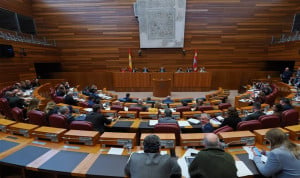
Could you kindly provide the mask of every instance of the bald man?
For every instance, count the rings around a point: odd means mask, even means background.
[[[190,178],[236,178],[237,176],[237,169],[235,165],[235,161],[231,155],[227,153],[222,149],[221,148],[219,139],[217,135],[212,133],[207,133],[204,137],[204,143],[205,149],[201,150],[191,164],[190,163],[189,170]]]

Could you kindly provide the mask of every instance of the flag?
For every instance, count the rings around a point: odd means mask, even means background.
[[[197,50],[195,50],[195,52],[193,60],[193,71],[196,72],[198,68],[197,65],[198,67],[198,61],[197,54]]]
[[[131,52],[129,48],[128,53],[129,64],[128,68],[131,73],[132,71],[132,61]]]

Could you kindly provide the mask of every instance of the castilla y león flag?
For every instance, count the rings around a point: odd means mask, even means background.
[[[128,66],[129,71],[132,71],[132,62],[131,51],[132,50],[128,49],[128,56],[129,64],[129,68]]]
[[[193,71],[196,72],[198,68],[198,59],[197,54],[198,56],[197,51],[196,49],[195,52],[193,60]]]

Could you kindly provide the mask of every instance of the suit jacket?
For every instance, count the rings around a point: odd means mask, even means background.
[[[177,121],[172,117],[163,117],[165,118],[160,118],[158,121],[158,123],[177,123]]]
[[[131,177],[132,178],[165,178],[176,177],[181,178],[181,169],[176,160],[172,158],[168,155],[160,155],[160,153],[133,153],[130,157],[125,168],[125,174]]]
[[[201,150],[196,157],[192,162],[189,167],[189,173],[191,178],[236,178],[237,169],[235,165],[235,162],[232,156],[228,153],[224,152],[224,150],[216,148],[206,148],[208,149]]]
[[[283,111],[291,109],[293,109],[293,106],[289,105],[282,105],[283,109]]]
[[[26,104],[24,100],[24,99],[21,98],[17,96],[12,96],[14,97],[10,97],[6,98],[8,99],[8,101],[10,108],[18,107],[19,108],[23,109]]]
[[[70,105],[74,105],[77,106],[78,102],[78,101],[74,99],[72,95],[66,95],[64,99],[65,103],[66,104]]]
[[[243,119],[245,121],[254,120],[258,120],[259,117],[263,115],[266,115],[261,111],[257,111],[255,112],[251,114],[250,114]]]
[[[237,125],[240,121],[241,123],[241,118],[237,117],[238,118],[232,117],[227,117],[227,119],[226,117],[220,126],[221,127],[225,126],[227,125],[231,127],[235,130],[236,130]]]
[[[261,162],[261,157],[257,156],[254,156],[253,162],[254,161],[260,173],[265,176],[268,177],[272,176],[274,178],[293,178],[300,177],[300,159],[296,159],[296,157],[289,151],[283,146],[282,145],[281,147],[274,149],[267,154],[268,159],[266,163]]]
[[[96,112],[91,112],[89,113],[88,113],[85,120],[90,122],[93,123],[94,129],[100,132],[100,133],[104,133],[105,124],[110,124],[111,122],[112,121],[104,117],[105,116],[100,113]]]

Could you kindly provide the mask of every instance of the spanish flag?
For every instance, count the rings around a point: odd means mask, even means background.
[[[132,62],[131,51],[129,47],[128,52],[129,65],[128,69],[131,73],[132,71]]]
[[[197,50],[195,50],[195,52],[193,60],[193,70],[195,73],[198,69],[198,61],[197,54]]]

